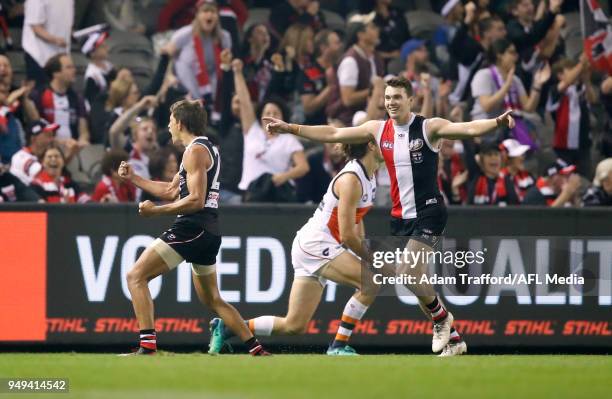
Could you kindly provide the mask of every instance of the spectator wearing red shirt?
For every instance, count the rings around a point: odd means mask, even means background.
[[[76,79],[76,68],[69,54],[59,54],[50,58],[44,69],[50,81],[46,87],[32,94],[32,97],[41,116],[48,121],[59,125],[56,137],[58,141],[65,148],[67,160],[71,159],[79,148],[90,144],[90,136],[85,105],[81,96],[71,87]]]
[[[65,161],[64,156],[60,148],[56,145],[52,145],[47,148],[42,157],[42,171],[36,176],[32,182],[32,187],[43,200],[48,203],[81,203],[86,202],[90,199],[88,195],[81,193],[80,188],[70,178],[64,171]]]
[[[118,150],[112,150],[107,152],[102,160],[101,167],[103,174],[102,178],[96,187],[92,196],[92,200],[96,202],[108,202],[112,203],[127,202],[134,202],[136,198],[136,188],[130,183],[120,179],[117,171],[122,161],[128,161],[128,153]]]
[[[451,140],[442,140],[439,153],[438,184],[441,192],[447,204],[463,204],[467,199],[467,192],[465,184],[467,180],[468,174],[461,155],[454,150],[454,142]]]
[[[332,68],[338,62],[342,49],[342,43],[340,38],[336,32],[326,29],[316,34],[314,41],[314,58],[300,73],[298,77],[297,87],[304,107],[305,119],[305,124],[310,125],[319,125],[327,123],[327,117],[325,113],[325,106],[331,95],[332,86],[327,83],[326,72],[328,68]]]
[[[578,63],[568,59],[562,59],[553,65],[552,71],[555,82],[550,91],[546,109],[552,113],[555,124],[553,147],[557,156],[563,159],[568,163],[577,165],[578,172],[587,176],[590,172],[591,161],[590,163],[591,133],[589,115],[590,111],[589,107],[597,102],[597,94],[592,84],[589,66],[587,58],[583,55]]]
[[[519,199],[514,189],[514,185],[508,176],[501,176],[501,155],[498,146],[493,143],[482,143],[477,156],[473,157],[471,147],[472,143],[466,140],[464,142],[464,152],[466,165],[468,169],[468,204],[475,205],[498,205],[502,206],[519,204]]]
[[[529,149],[529,145],[521,145],[516,139],[506,139],[500,144],[500,148],[502,155],[502,161],[505,166],[501,169],[501,176],[509,176],[513,181],[515,190],[520,200],[522,201],[528,189],[535,184],[535,178],[525,169],[525,155]]]
[[[579,200],[580,176],[574,173],[576,169],[575,165],[570,165],[561,159],[557,159],[554,163],[549,166],[546,170],[545,176],[538,178],[536,185],[529,189],[526,194],[523,203],[527,205],[543,205],[551,207],[565,207],[577,204]]]

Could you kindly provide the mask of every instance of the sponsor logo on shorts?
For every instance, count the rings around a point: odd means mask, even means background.
[[[426,205],[436,204],[438,203],[437,198],[426,199],[426,204],[424,205],[428,206]]]
[[[325,257],[329,256],[329,248],[325,248],[322,252],[323,256],[327,256]]]
[[[173,234],[168,234],[167,237],[169,240],[175,240],[176,238],[177,237]]]
[[[418,138],[411,141],[410,140],[409,146],[409,150],[412,151],[416,151],[420,150],[423,146],[424,143],[422,139]]]

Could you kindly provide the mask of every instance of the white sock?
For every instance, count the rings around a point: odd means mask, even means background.
[[[343,314],[347,315],[354,319],[360,320],[367,311],[368,307],[360,302],[353,296],[348,300],[348,301],[344,309]]]
[[[248,326],[251,331],[254,335],[261,336],[268,336],[272,335],[274,324],[274,316],[261,316],[256,318],[248,320]]]

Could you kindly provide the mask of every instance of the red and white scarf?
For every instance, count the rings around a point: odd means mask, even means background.
[[[198,84],[199,94],[203,97],[213,94],[213,89],[208,72],[207,63],[204,48],[204,43],[200,35],[193,35],[193,43],[196,55],[197,63],[196,77]],[[218,43],[213,44],[214,52],[217,79],[220,79],[222,75],[220,68],[221,61],[220,60],[221,47]],[[218,83],[216,87],[219,87]]]

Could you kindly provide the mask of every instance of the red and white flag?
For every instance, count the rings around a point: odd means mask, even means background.
[[[581,12],[584,43],[584,51],[594,69],[607,73],[612,75],[612,25],[610,21],[603,11],[597,0],[581,0]]]

